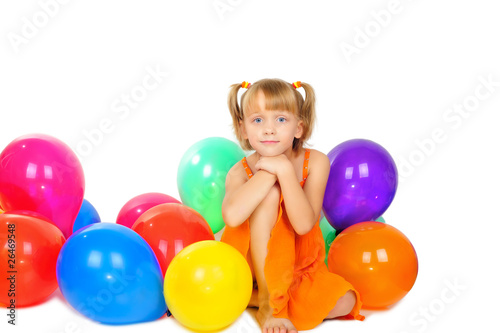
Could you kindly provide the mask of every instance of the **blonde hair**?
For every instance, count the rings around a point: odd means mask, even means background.
[[[241,146],[245,150],[253,150],[248,139],[244,139],[239,123],[243,121],[245,114],[245,110],[251,108],[256,99],[259,91],[263,91],[265,98],[265,108],[268,110],[283,110],[291,112],[303,123],[303,135],[299,138],[294,138],[293,146],[293,150],[297,151],[311,136],[315,120],[315,94],[313,88],[307,83],[301,82],[301,86],[305,91],[305,100],[293,85],[280,79],[262,79],[250,85],[247,90],[241,95],[240,105],[237,98],[238,92],[242,85],[241,83],[231,85],[228,100],[228,106],[233,122],[233,128],[236,136]]]

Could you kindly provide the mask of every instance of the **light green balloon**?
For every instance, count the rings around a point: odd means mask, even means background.
[[[333,228],[324,216],[320,221],[320,227],[323,237],[325,244],[325,251],[326,253],[325,258],[325,262],[328,266],[328,255],[330,247],[332,243],[336,237],[336,229]]]
[[[385,218],[384,220],[383,216],[380,216],[379,218],[375,220],[377,222],[386,223]]]
[[[245,155],[239,145],[227,139],[219,137],[212,137],[199,141],[190,147],[184,154],[179,164],[177,175],[177,184],[179,193],[182,203],[194,209],[202,215],[210,226],[214,234],[220,231],[225,226],[222,216],[221,208],[223,199],[225,194],[225,182],[226,176],[230,168],[236,163],[242,159]]]

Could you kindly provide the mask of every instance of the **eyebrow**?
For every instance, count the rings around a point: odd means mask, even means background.
[[[259,110],[246,114],[246,116],[250,116],[256,114],[272,113],[277,114],[293,114],[293,112],[284,110],[268,110],[264,111],[260,110]]]

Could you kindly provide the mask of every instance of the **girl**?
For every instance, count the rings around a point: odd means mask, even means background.
[[[357,291],[341,277],[329,272],[324,262],[325,256],[324,243],[319,226],[319,218],[330,166],[327,156],[316,150],[303,148],[304,142],[311,136],[315,115],[315,95],[311,86],[300,82],[290,83],[277,79],[263,79],[251,85],[245,82],[231,86],[228,102],[235,133],[243,149],[256,151],[232,167],[226,178],[226,192],[222,207],[222,212],[226,227],[221,240],[233,246],[247,259],[258,287],[253,294],[249,306],[259,308],[256,316],[264,333],[273,332],[281,333],[312,329],[324,320],[343,316],[360,320],[365,318],[359,314],[361,303]],[[240,87],[248,89],[242,96],[238,105],[237,96]],[[305,91],[305,100],[297,89],[302,86]]]

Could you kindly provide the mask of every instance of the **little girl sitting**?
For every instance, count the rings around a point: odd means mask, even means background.
[[[364,320],[359,313],[361,306],[359,295],[352,285],[339,276],[328,271],[325,262],[325,247],[319,224],[319,219],[330,166],[327,156],[317,150],[304,148],[305,141],[310,138],[315,118],[315,96],[311,85],[298,82],[291,84],[278,79],[264,79],[252,84],[245,82],[233,85],[229,94],[228,102],[235,133],[243,149],[256,151],[232,167],[226,178],[226,192],[222,207],[222,213],[226,227],[221,240],[233,246],[247,259],[258,287],[255,291],[248,306],[258,307],[257,318],[264,333],[273,332],[281,333],[312,329],[326,319],[342,317]],[[243,87],[249,89],[242,95],[240,105],[237,99],[238,90]],[[297,90],[300,86],[305,90],[305,100]]]

